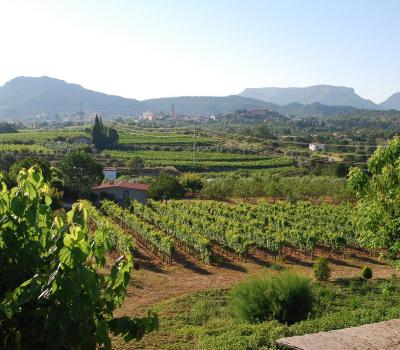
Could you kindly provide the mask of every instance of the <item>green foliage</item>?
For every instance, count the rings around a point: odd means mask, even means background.
[[[118,144],[119,136],[118,132],[114,129],[109,127],[104,126],[101,118],[96,115],[94,124],[91,133],[93,143],[98,150],[102,150],[106,148],[113,148]]]
[[[153,221],[162,228],[166,223],[170,234],[174,235],[176,231],[194,230],[199,234],[210,239],[240,255],[244,255],[253,247],[265,249],[275,256],[281,255],[283,247],[287,246],[306,254],[311,254],[317,245],[323,246],[331,251],[338,249],[343,249],[348,245],[357,243],[351,218],[352,206],[345,204],[336,206],[327,204],[312,205],[308,202],[300,202],[293,204],[282,202],[271,204],[261,201],[257,205],[243,204],[233,206],[225,203],[207,201],[169,201],[167,204],[153,201],[149,201],[151,209],[159,213],[160,218]]]
[[[203,182],[201,176],[195,173],[186,173],[182,175],[181,179],[181,183],[184,188],[192,191],[192,192],[193,197],[195,193],[199,191],[203,188]]]
[[[368,280],[372,278],[373,274],[372,269],[370,267],[364,266],[361,271],[361,277],[366,280]]]
[[[59,129],[61,130],[45,130],[27,131],[23,131],[15,133],[8,133],[0,134],[0,143],[11,143],[23,145],[26,145],[34,143],[37,144],[43,144],[48,141],[53,140],[57,140],[64,141],[68,138],[79,136],[88,136],[83,132],[67,130]]]
[[[14,124],[9,123],[5,122],[0,122],[0,133],[17,133],[18,131],[16,125]]]
[[[88,219],[89,223],[95,226],[96,230],[100,230],[106,233],[110,241],[111,247],[121,254],[130,253],[136,246],[132,236],[128,234],[119,226],[113,222],[113,220],[106,216],[98,210],[88,201],[82,199],[81,203],[83,207],[88,213]]]
[[[272,300],[270,300],[271,295],[272,283],[271,279],[250,279],[237,284],[232,290],[229,306],[233,316],[242,321],[247,321],[252,323],[261,322],[271,318],[273,312],[272,307]]]
[[[77,150],[72,150],[64,156],[61,162],[61,170],[66,188],[72,193],[77,195],[79,198],[83,196],[88,196],[91,192],[92,187],[99,184],[103,178],[103,166],[95,161],[94,157],[90,154]]]
[[[36,165],[40,167],[43,175],[44,179],[45,182],[49,182],[51,179],[51,173],[50,164],[48,160],[42,159],[38,157],[30,157],[22,159],[21,159],[14,163],[11,167],[9,172],[9,176],[16,184],[17,177],[19,173],[22,169],[28,169],[31,167]]]
[[[329,279],[331,272],[329,266],[329,264],[327,258],[323,257],[319,257],[314,265],[314,275],[316,280],[319,281],[326,281]]]
[[[147,317],[132,319],[127,317],[113,318],[113,311],[122,304],[130,278],[130,274],[133,266],[131,254],[127,251],[113,265],[109,273],[104,273],[106,254],[111,248],[109,237],[104,230],[98,230],[89,236],[87,221],[87,211],[79,204],[74,204],[72,210],[63,218],[51,212],[51,199],[48,194],[49,188],[38,168],[31,168],[27,171],[22,170],[18,178],[18,186],[8,190],[3,183],[0,195],[0,212],[2,216],[0,223],[0,312],[0,336],[2,348],[31,349],[111,349],[110,333],[123,336],[125,340],[140,339],[145,333],[157,328],[157,318],[151,311]]]
[[[106,150],[101,153],[112,158],[129,159],[138,156],[144,159],[146,166],[156,167],[163,166],[161,167],[172,166],[183,172],[197,171],[230,171],[240,169],[269,169],[289,167],[293,166],[293,159],[288,157],[281,156],[267,157],[256,154],[244,154],[203,151],[199,151],[195,153],[195,159],[192,151],[188,151],[180,150],[180,151],[148,150],[129,152],[121,150]],[[160,145],[164,144],[161,140]]]
[[[200,197],[210,199],[225,199],[232,195],[233,193],[234,181],[233,183],[231,178],[230,180],[232,181],[227,181],[227,179],[217,180],[212,180],[212,181],[205,183],[200,193]]]
[[[9,171],[10,167],[14,164],[16,160],[14,156],[8,153],[4,153],[0,154],[0,170],[7,171]]]
[[[349,184],[358,197],[357,209],[355,219],[360,242],[370,249],[385,249],[388,253],[390,257],[396,259],[400,250],[400,159],[400,137],[396,136],[389,143],[387,147],[377,149],[368,162],[368,167],[369,175],[356,168],[351,170],[349,176]]]
[[[108,200],[103,200],[101,210],[122,225],[133,232],[140,237],[140,240],[154,252],[160,254],[164,258],[170,260],[172,255],[173,245],[171,239],[155,228],[153,227],[134,213],[130,213],[129,210],[123,208],[113,202]]]
[[[164,173],[153,179],[150,184],[149,197],[153,199],[158,200],[178,199],[183,197],[185,192],[183,187],[176,177]]]
[[[138,156],[136,156],[127,161],[127,166],[131,172],[135,173],[143,169],[144,165],[144,163],[143,159]]]
[[[287,273],[283,273],[277,277],[258,279],[254,279],[243,282],[234,287],[231,293],[230,307],[234,316],[243,321],[247,321],[253,323],[274,319],[280,322],[292,324],[306,318],[311,311],[313,302],[313,294],[311,284],[307,278]]]
[[[131,206],[131,211],[143,220],[152,224],[156,227],[162,230],[169,235],[192,250],[197,256],[199,258],[206,263],[209,263],[212,252],[210,239],[190,226],[182,223],[175,219],[173,215],[165,211],[159,210],[160,208],[155,201],[150,202],[151,207],[141,204],[140,202],[134,201]]]
[[[265,194],[264,190],[262,186],[262,179],[258,177],[240,177],[234,184],[232,194],[236,197],[240,197],[244,199],[247,199],[255,197],[260,197]]]
[[[291,324],[303,320],[308,316],[311,310],[313,302],[313,295],[311,283],[307,278],[289,273],[284,273],[274,279],[273,280],[273,316],[277,321]]]
[[[295,336],[350,327],[397,318],[400,314],[400,306],[398,299],[400,288],[399,279],[393,277],[385,281],[374,280],[369,283],[363,283],[357,278],[359,288],[351,290],[345,280],[324,283],[324,286],[317,284],[313,288],[316,299],[313,310],[308,319],[290,325],[280,323],[274,320],[254,324],[245,322],[239,322],[231,316],[228,309],[229,291],[224,289],[215,289],[191,293],[184,296],[161,302],[157,307],[161,324],[168,324],[168,337],[162,334],[154,333],[150,334],[135,347],[145,349],[150,348],[165,350],[177,349],[184,350],[196,349],[201,350],[244,350],[277,349],[276,340],[283,337]],[[367,293],[360,287],[366,285],[372,286]],[[357,299],[357,303],[352,302]]]
[[[265,196],[279,198],[289,199],[293,202],[309,199],[318,199],[328,197],[338,200],[345,200],[352,199],[353,196],[348,188],[346,179],[337,178],[325,176],[287,176],[267,174],[249,173],[244,172],[243,174],[232,175],[232,173],[224,177],[218,176],[218,178],[207,181],[200,193],[201,197],[211,199],[222,199],[234,196],[241,197],[245,199]]]

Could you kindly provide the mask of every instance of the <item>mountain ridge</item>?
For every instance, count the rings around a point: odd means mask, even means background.
[[[240,95],[218,96],[185,96],[158,98],[139,101],[139,100],[112,95],[87,89],[80,85],[45,76],[41,77],[15,77],[0,87],[0,119],[9,120],[28,118],[43,114],[73,114],[78,112],[81,102],[85,113],[99,113],[111,116],[128,116],[137,115],[146,111],[170,113],[173,104],[177,114],[200,115],[231,113],[239,109],[248,109],[267,108],[273,111],[289,116],[302,117],[312,115],[330,115],[340,113],[351,113],[359,109],[400,109],[400,93],[395,93],[385,101],[378,105],[357,95],[353,88],[339,87],[328,85],[318,85],[306,88],[253,88],[245,89]],[[316,100],[328,101],[334,103],[329,105]],[[243,95],[254,95],[255,91],[258,98]],[[265,101],[266,95],[273,101]],[[363,107],[356,107],[351,105],[355,104]],[[300,99],[304,103],[294,101]],[[295,95],[300,93],[300,98]],[[277,103],[289,102],[285,104]]]
[[[315,86],[301,87],[295,87],[281,88],[275,87],[253,88],[247,88],[239,94],[241,96],[255,98],[259,99],[280,105],[285,105],[294,102],[300,103],[304,105],[311,104],[317,102],[325,105],[334,106],[349,106],[361,109],[377,109],[378,105],[371,101],[363,98],[355,93],[354,88],[340,86],[326,85],[313,85]]]
[[[387,99],[378,105],[382,108],[385,109],[391,109],[400,110],[400,92],[397,92],[393,94]]]
[[[114,95],[110,95],[87,89],[77,84],[69,83],[63,80],[44,76],[42,77],[18,77],[11,80],[0,87],[0,115],[4,114],[4,110],[14,110],[16,116],[21,115],[37,115],[43,113],[75,113],[79,108],[81,102],[85,102],[85,109],[92,113],[100,110],[105,113],[140,113],[145,111],[145,106],[142,105],[140,101],[133,99],[128,99]]]

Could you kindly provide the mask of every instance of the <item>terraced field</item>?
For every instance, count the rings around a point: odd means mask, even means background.
[[[17,133],[8,133],[0,134],[0,143],[29,143],[42,144],[50,140],[54,140],[58,138],[64,138],[66,139],[77,136],[87,136],[87,134],[81,131],[72,131],[68,130],[64,131],[59,130],[43,131],[26,131],[24,130]]]
[[[208,152],[168,151],[126,151],[106,150],[101,154],[108,158],[123,159],[128,160],[137,156],[144,160],[146,166],[157,167],[173,166],[182,171],[222,171],[242,169],[268,169],[284,167],[292,167],[293,161],[290,157],[251,155],[230,153]]]
[[[166,146],[179,145],[179,146],[186,145],[193,145],[194,139],[193,134],[183,134],[171,132],[153,132],[136,130],[131,132],[121,131],[120,136],[119,142],[123,145],[143,145],[147,144],[152,145],[162,145]],[[196,137],[196,144],[200,146],[201,145],[211,145],[216,141],[211,138],[207,137]]]
[[[52,150],[48,148],[41,145],[33,144],[0,144],[0,152],[8,152],[16,154],[20,153],[23,154],[52,154],[53,152]]]

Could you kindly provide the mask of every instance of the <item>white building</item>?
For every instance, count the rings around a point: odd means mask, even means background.
[[[106,180],[116,180],[117,176],[117,170],[114,168],[110,167],[106,167],[104,168],[103,169],[103,173]]]
[[[310,143],[309,146],[309,150],[314,151],[323,151],[325,150],[325,146],[324,144],[316,143]]]

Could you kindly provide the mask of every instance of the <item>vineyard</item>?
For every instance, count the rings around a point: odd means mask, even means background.
[[[151,132],[144,130],[146,131],[132,131],[128,132],[124,131],[120,132],[120,137],[119,142],[123,145],[143,145],[147,144],[152,145],[163,145],[161,146],[174,145],[184,146],[187,145],[192,146],[194,141],[192,133],[188,135],[179,133],[171,132]],[[207,137],[196,137],[196,145],[209,145],[213,144],[215,140],[211,138]]]
[[[81,146],[67,142],[72,138],[78,136],[88,136],[84,132],[65,130],[66,131],[56,130],[51,131],[21,131],[17,133],[6,133],[0,134],[0,152],[7,152],[18,156],[27,155],[43,155],[54,156],[60,150],[65,151],[71,148],[75,148]]]
[[[116,222],[128,232],[134,236],[136,241],[146,248],[146,249],[159,256],[166,261],[171,262],[172,257],[173,245],[171,239],[160,231],[148,223],[142,220],[136,215],[110,201],[104,201],[101,210]]]
[[[131,235],[133,235],[138,243],[165,261],[172,262],[175,250],[183,250],[194,258],[207,264],[219,255],[228,256],[241,260],[253,255],[269,256],[274,259],[284,256],[296,255],[306,258],[311,258],[320,253],[345,255],[349,248],[361,250],[351,218],[352,207],[348,203],[337,206],[327,204],[313,205],[308,202],[300,202],[296,204],[285,202],[270,204],[263,202],[256,205],[240,204],[235,206],[219,202],[209,201],[169,201],[167,204],[151,200],[147,206],[135,201],[128,210],[110,201],[104,201],[100,210]],[[95,222],[107,220],[94,210]],[[119,233],[118,237],[126,237],[123,233]]]
[[[109,217],[105,216],[88,201],[83,199],[81,202],[83,206],[86,210],[88,214],[89,224],[97,231],[101,231],[109,238],[111,246],[117,251],[121,253],[132,250],[136,247],[133,239],[131,235],[126,234],[124,230],[119,226],[112,221]]]
[[[285,167],[289,167],[293,165],[293,159],[288,157],[278,156],[270,156],[252,155],[229,153],[212,152],[166,151],[133,151],[135,152],[112,150],[107,150],[102,152],[103,157],[117,159],[129,159],[138,156],[145,160],[145,165],[150,167],[157,166],[163,167],[168,166],[173,166],[182,171],[194,170],[199,171],[234,170],[239,169],[263,169]]]
[[[21,131],[17,133],[8,133],[0,134],[0,143],[13,143],[17,144],[24,143],[28,143],[43,144],[47,141],[60,139],[61,140],[66,140],[69,138],[79,136],[87,136],[87,134],[83,132],[78,131],[64,130],[53,130],[49,131]]]
[[[29,153],[30,154],[52,154],[53,152],[52,150],[46,147],[40,145],[32,144],[0,144],[0,152],[8,152],[18,154],[18,153],[25,154]]]

